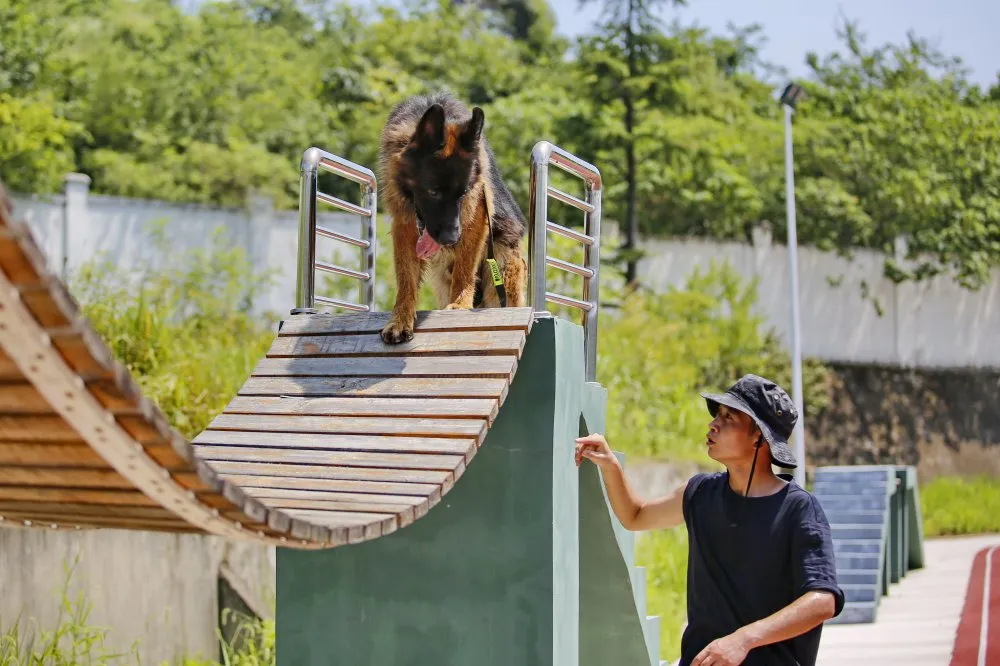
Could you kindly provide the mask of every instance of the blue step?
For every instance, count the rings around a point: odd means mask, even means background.
[[[879,595],[876,585],[852,584],[841,584],[840,586],[844,593],[846,601],[857,602],[874,602]]]
[[[838,569],[863,570],[870,570],[877,571],[881,569],[880,556],[877,554],[835,554]]]
[[[836,511],[850,510],[853,511],[881,511],[888,508],[888,498],[883,495],[828,495],[826,496],[817,496],[823,509],[827,514]]]
[[[846,585],[860,585],[873,586],[877,585],[879,573],[878,570],[865,570],[843,569],[838,569],[836,574],[838,582],[841,586]]]
[[[888,519],[885,511],[857,511],[839,510],[837,511],[826,511],[826,516],[830,525],[880,525]]]
[[[846,603],[839,616],[827,621],[826,624],[844,624],[871,623],[875,621],[876,617],[877,605],[873,602],[855,602],[853,603]]]
[[[816,482],[823,481],[843,481],[870,483],[884,481],[893,477],[893,473],[882,466],[872,469],[867,469],[861,466],[849,466],[847,467],[822,467],[816,470],[815,477]]]
[[[834,540],[840,539],[857,540],[863,539],[870,540],[881,539],[883,534],[883,526],[858,525],[831,525],[831,535]]]
[[[871,554],[878,555],[881,551],[881,540],[860,540],[834,539],[834,550],[838,560],[842,555],[855,554]]]
[[[889,492],[888,484],[874,483],[850,483],[828,482],[815,482],[812,493],[822,502],[826,497],[851,497],[860,495],[871,496],[886,496]]]

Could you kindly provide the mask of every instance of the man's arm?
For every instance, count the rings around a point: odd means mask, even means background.
[[[744,661],[749,651],[755,648],[795,637],[805,633],[834,616],[835,610],[835,599],[833,593],[825,590],[810,590],[790,604],[771,615],[748,625],[727,636],[714,641],[704,648],[691,663],[691,666],[736,666]]]
[[[620,464],[603,436],[599,434],[593,434],[576,440],[576,463],[578,467],[584,457],[589,459],[600,468],[613,511],[625,528],[632,531],[672,528],[683,522],[682,503],[685,483],[667,496],[647,501],[639,497],[629,483]]]

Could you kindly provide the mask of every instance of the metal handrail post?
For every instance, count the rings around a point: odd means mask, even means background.
[[[318,148],[309,148],[303,155],[300,165],[299,221],[298,238],[297,277],[295,307],[290,314],[314,313],[315,277],[316,213],[318,170],[321,154]]]
[[[290,314],[316,314],[315,303],[319,301],[325,304],[352,310],[373,312],[375,308],[375,269],[377,245],[377,181],[371,170],[315,147],[311,147],[303,153],[300,165],[299,216],[297,271],[295,306]],[[316,234],[363,248],[362,271],[357,271],[316,261]],[[315,272],[316,268],[361,280],[358,303],[317,296],[315,292]],[[360,238],[347,235],[317,225],[316,205],[318,201],[362,217]],[[320,169],[348,179],[360,185],[362,205],[353,204],[318,190],[318,173]]]
[[[595,167],[547,141],[539,141],[533,148],[531,155],[529,193],[529,255],[528,294],[529,304],[535,311],[537,317],[550,316],[545,307],[546,302],[553,302],[584,310],[585,379],[589,382],[596,381],[597,339],[598,335],[600,240],[602,191],[603,187],[600,171]],[[581,268],[558,260],[549,261],[546,235],[549,230],[581,241],[584,245],[584,263]],[[546,268],[548,264],[584,276],[583,300],[548,293],[546,286]],[[584,234],[577,233],[548,221],[548,196],[584,211]],[[582,201],[549,186],[548,168],[550,163],[583,180],[585,184],[585,197]]]

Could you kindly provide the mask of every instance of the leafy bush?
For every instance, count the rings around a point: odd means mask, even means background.
[[[699,391],[722,391],[746,372],[770,377],[791,392],[790,360],[775,333],[763,331],[763,317],[754,312],[757,299],[757,281],[746,282],[729,264],[712,263],[706,271],[695,270],[681,288],[671,288],[661,293],[634,292],[624,297],[620,311],[603,319],[599,340],[598,379],[609,391],[608,418],[608,439],[616,449],[638,456],[705,461],[701,445],[710,419]],[[816,361],[803,362],[806,410],[820,409],[826,404],[825,389],[826,369]]]
[[[948,476],[936,478],[919,489],[925,537],[949,535],[1000,533],[1000,478],[985,476],[966,478]]]
[[[145,395],[157,404],[177,430],[189,438],[202,431],[238,391],[272,341],[275,316],[255,314],[252,306],[258,294],[270,284],[270,274],[259,274],[242,249],[229,241],[221,231],[214,235],[209,246],[176,258],[169,253],[161,230],[154,230],[153,239],[163,256],[171,256],[171,263],[165,268],[150,268],[131,276],[109,262],[93,261],[83,266],[70,284],[83,312],[119,361],[126,365]]]

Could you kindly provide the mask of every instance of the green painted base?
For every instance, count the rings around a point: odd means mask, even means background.
[[[587,386],[584,381],[582,328],[561,319],[542,319],[534,325],[508,397],[485,442],[451,492],[424,517],[404,529],[371,542],[317,552],[281,549],[277,558],[277,666],[345,665],[442,666],[448,665],[509,666],[575,666],[580,663],[580,579],[578,473],[573,460],[574,438],[578,436]],[[614,663],[638,663],[627,658]]]

